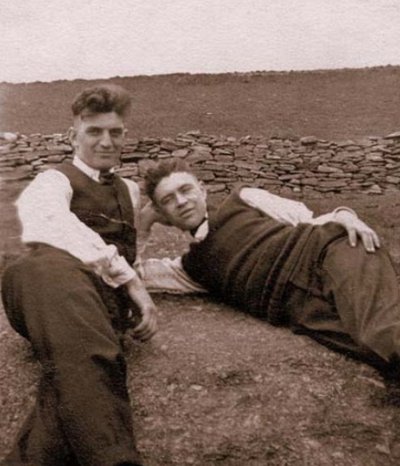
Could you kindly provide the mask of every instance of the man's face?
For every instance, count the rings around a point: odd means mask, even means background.
[[[119,163],[122,148],[126,131],[124,127],[123,120],[116,112],[109,112],[107,113],[98,113],[75,117],[74,125],[70,132],[70,138],[76,155],[85,163],[92,168],[100,170],[108,170]]]
[[[206,190],[203,184],[197,180],[194,176],[186,172],[174,172],[160,181],[154,192],[154,201],[161,214],[173,225],[183,230],[190,230],[200,225],[204,218],[207,210],[206,199]]]

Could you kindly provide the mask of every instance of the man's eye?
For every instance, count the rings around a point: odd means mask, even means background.
[[[172,201],[172,197],[168,197],[163,199],[162,198],[161,204],[163,205],[167,205]]]
[[[88,134],[93,136],[100,135],[101,133],[101,129],[99,128],[89,128],[87,131]]]
[[[111,136],[116,138],[117,137],[121,137],[123,133],[122,129],[114,129],[110,131]]]

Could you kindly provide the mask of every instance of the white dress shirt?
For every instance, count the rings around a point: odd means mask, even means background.
[[[331,221],[335,221],[335,216],[338,211],[343,210],[347,210],[356,215],[353,210],[343,206],[337,208],[332,212],[314,218],[313,212],[300,202],[280,197],[269,192],[263,189],[253,188],[242,188],[240,192],[241,199],[250,206],[259,210],[278,221],[286,224],[295,226],[300,223],[308,223],[314,225],[322,225]],[[148,259],[137,264],[136,269],[149,292],[156,293],[164,292],[177,294],[200,293],[208,292],[200,285],[191,279],[187,273],[183,269],[181,256],[174,259],[167,258],[159,259]],[[209,230],[207,219],[200,226],[194,235],[194,241],[200,241],[205,238]]]
[[[32,243],[44,243],[66,251],[80,260],[88,266],[110,286],[117,287],[126,283],[136,275],[135,271],[119,253],[114,245],[107,245],[100,235],[80,221],[76,215],[70,211],[70,207],[73,191],[68,178],[58,170],[50,169],[37,175],[22,193],[16,203],[19,217],[22,227],[22,241],[27,244]],[[131,180],[123,179],[128,189],[134,209],[134,215],[140,211],[140,192],[137,184]],[[72,164],[98,183],[100,171],[87,166],[79,157],[74,157]]]

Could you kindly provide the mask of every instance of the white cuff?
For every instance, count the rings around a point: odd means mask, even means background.
[[[352,214],[357,218],[358,218],[358,216],[354,210],[348,207],[344,206],[339,206],[333,210],[333,214],[335,215],[339,212],[344,210]]]
[[[110,287],[116,288],[120,286],[125,284],[137,275],[134,269],[131,267],[123,256],[118,256],[112,260],[112,265],[107,271],[102,274],[102,278]]]

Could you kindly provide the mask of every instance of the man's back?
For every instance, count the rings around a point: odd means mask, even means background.
[[[185,270],[191,278],[199,283],[217,297],[228,303],[247,309],[251,313],[273,320],[285,320],[286,316],[276,310],[277,304],[281,309],[281,299],[286,285],[298,269],[310,269],[310,262],[317,260],[323,247],[337,237],[343,235],[343,228],[331,223],[319,228],[302,222],[295,226],[283,223],[252,207],[242,200],[239,191],[235,191],[227,197],[219,207],[209,211],[209,233],[203,241],[192,243],[189,252],[183,256],[182,261]]]

